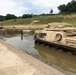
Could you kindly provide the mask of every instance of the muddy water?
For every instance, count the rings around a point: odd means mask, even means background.
[[[43,45],[36,44],[35,45],[34,40],[32,35],[23,35],[21,38],[21,35],[15,35],[17,36],[5,37],[3,38],[9,43],[22,50],[30,55],[31,55],[40,60],[49,65],[50,65],[59,70],[67,75],[76,75],[76,55],[69,54],[58,50],[53,49],[55,48],[44,47]]]

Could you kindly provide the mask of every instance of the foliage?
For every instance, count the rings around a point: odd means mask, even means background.
[[[5,19],[5,17],[1,15],[0,16],[0,21],[4,21]]]
[[[71,13],[75,13],[76,11],[76,1],[74,0],[72,0],[72,1],[65,5],[65,4],[59,6],[58,8],[60,12],[60,13],[64,13],[68,12]]]
[[[32,18],[32,15],[30,14],[24,14],[23,13],[22,18]]]
[[[6,20],[12,19],[16,19],[18,17],[13,14],[7,14],[5,17]]]
[[[51,15],[53,13],[53,9],[51,9],[50,11]]]

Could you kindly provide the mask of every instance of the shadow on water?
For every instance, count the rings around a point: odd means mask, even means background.
[[[52,63],[52,67],[53,66],[58,69],[65,72],[66,74],[68,71],[69,75],[75,75],[76,75],[76,57],[75,55],[72,55],[62,52],[59,51],[51,48],[46,48],[48,47],[41,46],[37,44],[35,44],[35,48],[41,56],[45,58],[48,62]],[[75,73],[75,74],[74,74],[74,73]]]
[[[25,35],[27,34],[22,35],[18,34],[20,35],[13,36],[9,38],[7,37],[4,38],[7,42],[22,50],[30,55],[32,55],[32,56],[37,58],[38,59],[39,59],[47,64],[48,63],[55,68],[67,74],[68,75],[76,75],[76,55],[73,55],[62,52],[59,51],[54,49],[54,48],[45,47],[41,45],[37,44],[34,43],[34,40],[33,35]],[[46,61],[43,61],[44,60]]]

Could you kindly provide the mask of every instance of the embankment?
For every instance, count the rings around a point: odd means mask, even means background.
[[[57,70],[52,67],[49,66],[34,58],[25,53],[18,49],[14,47],[2,40],[0,40],[0,75],[66,75]]]

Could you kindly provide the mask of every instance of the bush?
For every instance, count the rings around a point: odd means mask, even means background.
[[[23,13],[22,18],[32,18],[32,15],[30,14],[24,14]]]

